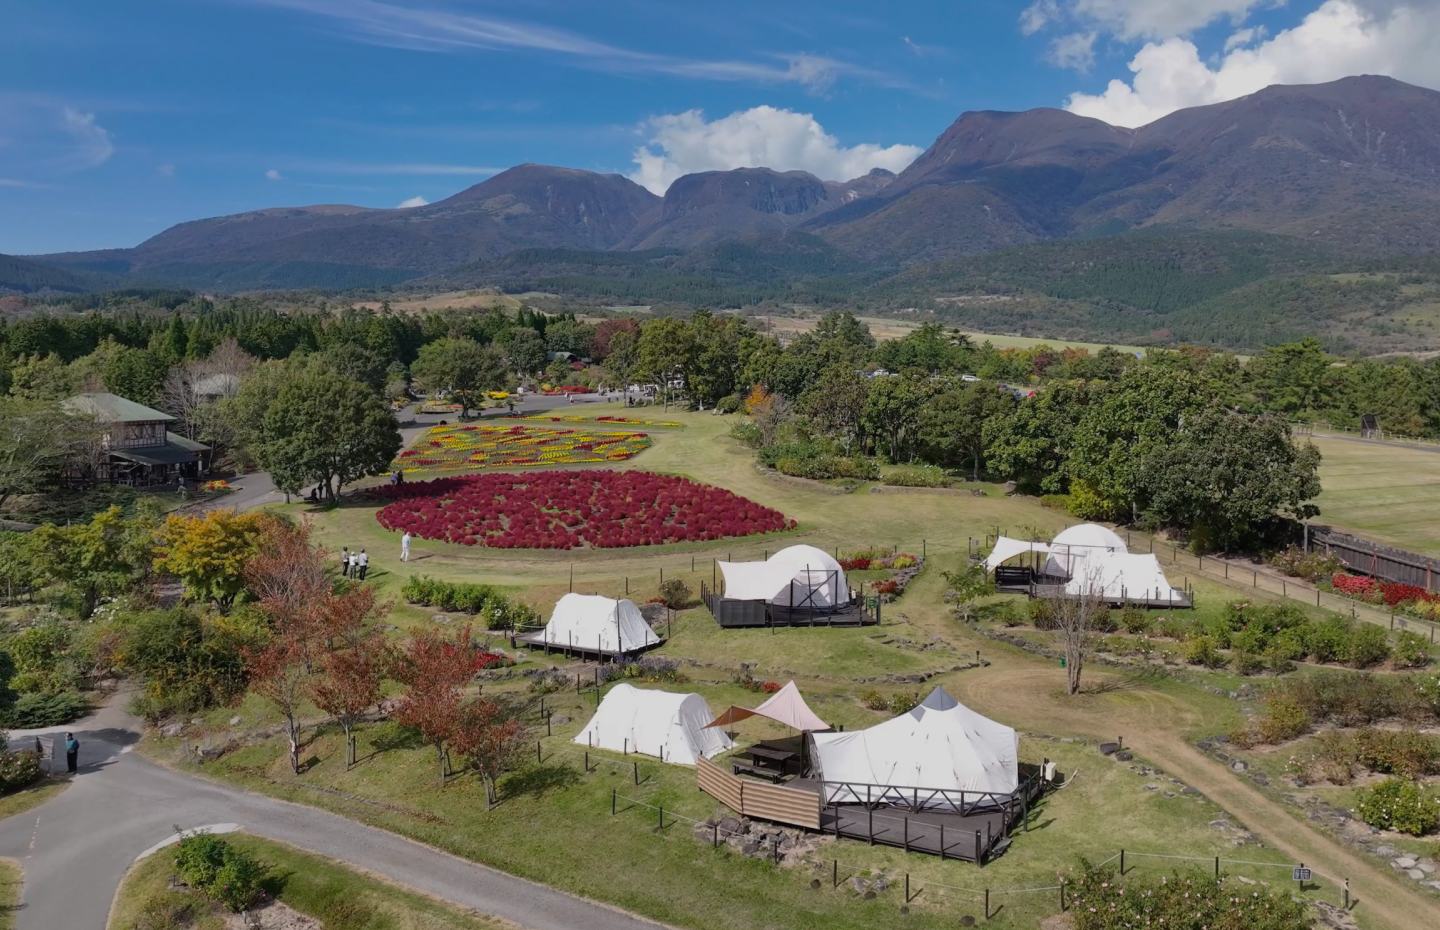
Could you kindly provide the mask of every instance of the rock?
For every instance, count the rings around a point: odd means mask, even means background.
[[[1374,851],[1376,855],[1384,857],[1391,857],[1395,856],[1399,853],[1395,848],[1388,845],[1382,845],[1376,847]]]
[[[1159,786],[1154,784],[1147,784],[1143,786],[1143,790],[1152,792],[1159,790]]]
[[[1253,773],[1250,777],[1254,783],[1262,787],[1268,786],[1268,777],[1263,773]]]
[[[240,725],[242,721],[242,717],[238,715],[231,717],[229,721],[229,726],[236,726]]]
[[[871,885],[872,889],[877,892],[883,892],[888,890],[890,883],[888,877],[882,874],[877,876],[872,880]]]
[[[1428,874],[1433,874],[1436,870],[1436,865],[1431,859],[1418,859],[1415,867]]]
[[[747,856],[753,856],[762,849],[759,843],[751,841],[744,843],[741,849],[742,853]]]
[[[1434,890],[1440,891],[1440,881],[1425,881],[1423,885]]]
[[[1201,795],[1199,789],[1189,786],[1182,788],[1180,793],[1184,795],[1195,796]]]
[[[1236,880],[1243,884],[1252,886],[1257,884],[1256,880],[1243,876],[1236,876]]]
[[[1232,825],[1227,820],[1221,819],[1209,823],[1209,826],[1213,829],[1222,831],[1230,829]]]
[[[1117,742],[1104,742],[1099,745],[1099,750],[1102,755],[1108,756],[1113,754],[1121,748]]]
[[[1417,860],[1407,856],[1403,856],[1394,860],[1392,864],[1396,869],[1405,870],[1416,868]]]
[[[1414,880],[1420,881],[1426,879],[1426,873],[1418,869],[1411,869],[1406,872],[1407,876]]]
[[[1176,794],[1172,792],[1166,791],[1162,793],[1162,797],[1169,798],[1175,798]]]
[[[1122,750],[1114,754],[1114,757],[1117,761],[1126,762],[1133,760],[1133,754],[1127,750]]]
[[[552,725],[561,725],[569,723],[571,718],[564,715],[552,715],[551,720]]]
[[[1231,763],[1230,768],[1237,773],[1245,773],[1248,769],[1248,764],[1242,761],[1237,760]]]
[[[864,879],[857,876],[852,878],[850,883],[853,889],[857,892],[863,893],[868,890],[867,885]]]

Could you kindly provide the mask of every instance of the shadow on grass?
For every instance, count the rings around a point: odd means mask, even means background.
[[[550,791],[567,789],[579,783],[583,776],[568,765],[538,765],[510,775],[502,784],[502,797],[514,797],[529,796],[535,798],[540,798]]]
[[[412,750],[420,748],[425,745],[423,738],[418,730],[393,723],[385,723],[373,731],[368,739],[373,751],[366,759],[371,758],[384,752]]]
[[[295,873],[291,871],[279,872],[271,871],[259,882],[260,888],[270,899],[279,899],[288,885],[290,879]]]

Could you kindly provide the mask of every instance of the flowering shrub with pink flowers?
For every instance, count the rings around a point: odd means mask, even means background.
[[[1074,930],[1127,930],[1147,927],[1174,930],[1309,930],[1314,922],[1306,904],[1284,891],[1244,884],[1225,878],[1217,879],[1198,869],[1161,876],[1134,874],[1120,876],[1113,868],[1095,867],[1081,859],[1081,876],[1065,877],[1065,895]]]
[[[532,474],[484,474],[378,487],[374,493],[393,501],[377,512],[377,521],[388,530],[407,531],[422,538],[497,548],[573,549],[578,547],[611,548],[727,538],[792,529],[796,524],[778,512],[724,490],[676,477],[637,471],[550,471]]]

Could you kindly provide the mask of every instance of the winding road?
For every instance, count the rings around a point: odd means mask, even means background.
[[[579,898],[463,860],[419,843],[326,812],[249,793],[158,766],[129,750],[140,738],[138,722],[123,713],[123,698],[114,700],[95,715],[67,728],[12,733],[16,745],[36,734],[74,732],[82,745],[80,770],[68,790],[39,807],[0,822],[0,855],[18,860],[24,869],[23,905],[17,914],[17,930],[104,930],[115,890],[136,858],[180,830],[229,822],[252,834],[280,841],[378,874],[459,907],[499,917],[531,930],[657,930],[661,925],[599,903]]]

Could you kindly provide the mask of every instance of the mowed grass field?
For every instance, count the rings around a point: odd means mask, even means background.
[[[1317,502],[1322,512],[1315,522],[1417,553],[1440,557],[1440,446],[1388,444],[1316,434],[1312,439],[1323,455],[1320,471],[1323,491]]]
[[[970,331],[963,331],[978,345],[987,341],[999,348],[1031,348],[1044,344],[1054,349],[1083,348],[1093,353],[1110,344],[1093,343],[1062,339],[1052,339]],[[752,325],[762,332],[778,336],[785,340],[799,334],[814,331],[819,322],[820,313],[807,317],[779,316],[752,316]],[[919,324],[893,318],[868,317],[862,316],[857,318],[869,327],[876,340],[881,341],[901,338],[918,328]],[[1118,351],[1130,353],[1144,353],[1144,349],[1136,346],[1112,345]]]
[[[487,812],[479,781],[466,774],[439,788],[433,751],[390,722],[364,726],[359,735],[360,765],[344,772],[339,734],[330,725],[307,729],[303,774],[289,775],[280,738],[245,735],[274,723],[274,712],[253,696],[239,709],[220,709],[207,717],[208,736],[189,735],[190,742],[241,746],[203,769],[208,775],[371,822],[498,868],[678,925],[718,930],[873,927],[901,920],[920,927],[953,927],[963,915],[980,919],[984,888],[994,889],[992,927],[1028,929],[1058,908],[1054,891],[999,894],[1003,890],[1051,887],[1084,856],[1096,862],[1127,851],[1264,862],[1323,861],[1311,835],[1280,808],[1248,796],[1245,822],[1221,811],[1238,779],[1217,765],[1198,783],[1210,798],[1179,793],[1207,765],[1192,741],[1233,728],[1244,717],[1241,704],[1224,696],[1233,679],[1200,675],[1195,683],[1090,667],[1086,694],[1066,697],[1059,665],[981,636],[959,622],[944,601],[944,572],[960,564],[969,541],[996,531],[1049,534],[1074,521],[1027,498],[1007,498],[993,485],[969,486],[985,492],[839,493],[815,485],[782,482],[755,470],[752,453],[725,435],[735,418],[702,413],[673,413],[686,428],[657,434],[654,446],[619,467],[678,474],[730,490],[799,520],[796,530],[745,539],[616,550],[498,551],[414,539],[411,563],[399,563],[399,536],[378,526],[371,503],[311,514],[319,541],[336,554],[342,545],[370,551],[371,578],[396,605],[389,621],[401,628],[463,622],[399,602],[399,587],[411,572],[499,586],[548,615],[555,600],[569,589],[646,600],[656,594],[661,578],[681,577],[695,592],[712,577],[714,559],[756,560],[798,541],[833,551],[881,545],[928,556],[927,569],[886,612],[883,626],[857,629],[721,630],[700,606],[676,613],[671,638],[656,654],[679,661],[687,681],[640,686],[701,693],[716,712],[731,704],[753,706],[762,698],[734,683],[743,665],[758,679],[795,680],[819,715],[848,729],[876,724],[890,715],[868,709],[860,697],[872,688],[889,697],[944,687],[970,707],[1022,731],[1022,760],[1056,759],[1072,785],[1048,798],[1005,856],[982,868],[847,840],[825,840],[806,863],[781,868],[695,839],[690,823],[726,812],[696,788],[694,770],[640,757],[640,785],[629,759],[596,751],[585,769],[584,748],[568,742],[593,712],[598,695],[569,689],[544,696],[554,716],[548,736],[525,672],[555,667],[584,685],[594,670],[556,655],[524,653],[513,674],[487,678],[483,693],[507,693],[531,702],[539,752],[501,783],[502,804]],[[1099,754],[1091,741],[1121,736],[1143,762],[1163,767],[1167,773],[1142,775]],[[828,863],[839,860],[842,879],[885,871],[893,888],[867,901],[846,882],[831,889]],[[1195,586],[1207,610],[1243,593],[1206,580]],[[1211,825],[1223,818],[1263,835],[1266,846],[1233,846],[1234,832]],[[146,740],[144,752],[173,763],[179,740]],[[1230,870],[1280,885],[1271,866],[1237,865]],[[741,743],[766,735],[748,723],[741,726]],[[909,874],[914,900],[904,903],[899,886]],[[1363,874],[1347,864],[1330,866],[1331,874]],[[1173,862],[1151,859],[1145,867],[1168,872]],[[1324,883],[1320,895],[1338,900],[1336,886]],[[311,789],[335,789],[370,803]],[[1361,925],[1379,926],[1362,910]]]

